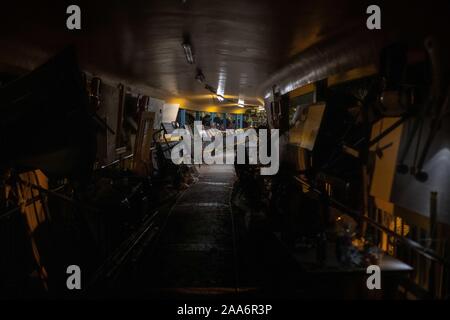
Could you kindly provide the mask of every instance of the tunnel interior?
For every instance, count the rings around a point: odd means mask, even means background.
[[[448,42],[450,6],[449,1],[380,1],[376,6],[368,1],[253,1],[161,0],[125,2],[115,1],[18,1],[0,4],[0,288],[0,299],[94,299],[113,298],[206,300],[245,299],[447,300],[449,296],[450,180],[450,47]]]

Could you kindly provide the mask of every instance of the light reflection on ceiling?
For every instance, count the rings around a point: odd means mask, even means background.
[[[155,98],[168,99],[204,95],[209,98],[195,103],[211,104],[211,94],[195,80],[196,68],[201,68],[207,83],[216,88],[225,96],[244,97],[246,104],[258,105],[269,89],[276,83],[285,91],[327,74],[328,69],[320,66],[335,64],[338,71],[346,71],[338,67],[349,61],[360,62],[353,57],[354,48],[348,43],[331,52],[326,44],[365,30],[365,10],[371,1],[300,0],[230,0],[226,1],[192,0],[183,2],[179,0],[137,0],[132,2],[99,0],[95,1],[81,0],[77,1],[82,10],[82,31],[70,32],[65,28],[64,19],[67,3],[63,1],[42,0],[38,1],[15,0],[2,3],[0,14],[0,64],[28,70],[41,64],[68,45],[75,45],[82,67],[93,74],[106,75],[158,94]],[[413,1],[378,1],[383,8],[383,32],[388,31],[395,34],[401,30],[406,37],[419,29],[418,36],[434,28],[446,29],[442,26],[449,21],[443,18],[448,12],[449,1],[437,0],[431,5],[426,1]],[[185,33],[189,34],[195,59],[195,66],[188,64],[181,44]],[[275,76],[282,68],[290,65],[294,59],[303,65]],[[304,60],[309,56],[315,56],[314,60]],[[286,85],[285,78],[289,78],[291,84]]]

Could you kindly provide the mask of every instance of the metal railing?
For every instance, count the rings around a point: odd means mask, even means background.
[[[445,257],[441,255],[431,248],[398,233],[359,211],[354,210],[350,208],[329,196],[324,192],[310,185],[310,183],[295,175],[294,179],[309,191],[326,200],[329,205],[349,215],[359,221],[367,223],[369,227],[382,233],[394,240],[400,251],[410,250],[413,255],[419,256],[426,260],[425,264],[429,264],[428,270],[441,269],[437,272],[432,272],[428,275],[432,278],[425,282],[429,284],[435,281],[434,274],[438,272],[441,276],[440,286],[439,288],[433,285],[429,285],[425,288],[416,279],[417,273],[414,273],[410,279],[412,282],[404,284],[406,291],[411,291],[416,296],[423,298],[445,298],[448,294],[448,288],[446,287],[450,270],[450,261]],[[415,263],[408,258],[406,262],[412,264],[412,268],[416,267]],[[398,258],[405,260],[405,257],[397,255]],[[425,270],[417,270],[422,273]]]

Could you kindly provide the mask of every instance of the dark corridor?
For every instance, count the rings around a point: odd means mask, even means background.
[[[341,300],[448,300],[450,296],[450,105],[450,2],[446,0],[421,1],[312,0],[157,0],[107,1],[6,0],[0,6],[0,300],[123,300],[182,303],[181,315],[206,315],[207,306],[224,301],[239,301],[234,315],[270,316],[267,306],[276,310],[277,302],[286,301],[294,308],[300,301]],[[200,309],[193,309],[182,301],[196,301]]]

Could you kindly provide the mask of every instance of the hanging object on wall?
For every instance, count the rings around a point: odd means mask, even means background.
[[[123,84],[119,84],[118,89],[119,87],[118,111],[116,131],[116,153],[119,155],[123,154],[126,152],[126,148],[125,143],[123,136],[123,128],[124,116],[125,102],[126,90]]]
[[[88,98],[83,82],[83,77],[79,69],[74,49],[68,48],[29,74],[0,89],[0,146],[2,150],[7,150],[0,160],[2,167],[13,167],[27,170],[32,169],[40,169],[50,176],[72,177],[83,180],[88,176],[91,171],[95,157],[96,141],[95,136],[95,127],[88,109]]]
[[[151,175],[152,165],[151,149],[151,145],[153,133],[153,128],[155,116],[154,112],[146,112],[141,113],[138,125],[138,129],[136,137],[134,149],[133,166],[134,171],[139,174],[146,175],[146,176]]]
[[[98,110],[100,106],[100,88],[102,83],[100,78],[96,77],[95,77],[91,79],[90,88],[90,93],[89,95],[91,103],[91,106],[93,106],[95,111],[99,111]]]

